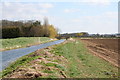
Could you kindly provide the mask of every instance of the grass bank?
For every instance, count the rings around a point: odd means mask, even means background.
[[[93,55],[90,53],[89,52],[86,48],[82,42],[78,41],[73,41],[75,42],[69,42],[65,44],[58,45],[58,46],[51,51],[55,54],[64,56],[66,59],[67,57],[68,63],[66,63],[66,71],[65,73],[68,77],[73,78],[113,78],[118,77],[118,69],[119,68],[115,67],[106,61],[98,57]]]
[[[50,38],[46,37],[19,37],[19,38],[5,39],[0,39],[0,41],[2,44],[0,51],[1,49],[1,51],[6,50],[18,48],[25,47],[33,45],[37,45],[38,44],[47,42],[52,41]]]

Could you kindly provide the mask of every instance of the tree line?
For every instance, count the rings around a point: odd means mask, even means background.
[[[2,20],[0,22],[2,23],[2,27],[0,28],[2,31],[2,38],[9,38],[24,37],[49,37],[53,38],[57,36],[58,30],[58,29],[54,27],[55,26],[49,24],[48,21],[47,17],[46,19],[45,17],[44,22],[45,23],[41,24],[41,21],[34,20],[22,21],[16,21]]]

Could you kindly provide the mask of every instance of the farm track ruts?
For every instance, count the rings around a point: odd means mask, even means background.
[[[85,43],[87,47],[90,51],[92,53],[97,56],[98,56],[103,59],[109,62],[115,66],[120,67],[119,64],[120,60],[120,56],[119,58],[120,54],[119,56],[120,48],[119,50],[120,46],[119,48],[120,43],[120,39],[79,39],[84,43]]]

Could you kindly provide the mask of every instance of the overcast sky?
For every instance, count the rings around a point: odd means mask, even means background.
[[[28,0],[2,0],[2,5],[1,3],[2,9],[2,19],[15,20],[40,20],[43,24],[43,19],[45,16],[48,17],[49,23],[52,24],[60,29],[61,29],[62,33],[82,32],[95,33],[105,34],[106,33],[117,33],[118,31],[118,0],[86,0],[74,1],[76,0],[62,1],[58,0],[57,2],[54,0],[49,0],[49,2],[47,1],[29,0],[29,3]]]

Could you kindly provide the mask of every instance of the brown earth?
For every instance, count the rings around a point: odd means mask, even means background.
[[[120,50],[118,45],[120,45],[120,39],[79,39],[84,43],[85,43],[87,48],[88,48],[90,52],[97,56],[98,56],[103,59],[109,62],[115,66],[120,67],[118,64],[118,63],[120,60],[118,56],[120,56],[118,54]]]

